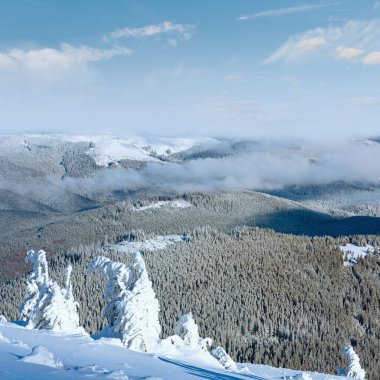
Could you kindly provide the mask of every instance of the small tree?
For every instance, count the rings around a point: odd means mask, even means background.
[[[109,325],[120,339],[125,347],[137,351],[150,352],[159,342],[159,338],[161,331],[161,327],[159,323],[159,304],[152,287],[152,284],[148,277],[144,262],[139,252],[135,252],[134,257],[135,262],[133,266],[129,266],[118,262],[113,262],[108,258],[100,256],[95,259],[90,265],[89,272],[99,271],[103,276],[108,278],[104,293],[105,299],[104,315],[107,320]]]
[[[194,348],[199,348],[205,351],[209,351],[211,347],[212,343],[212,338],[200,338],[199,333],[199,329],[193,318],[192,313],[188,313],[180,317],[175,327],[175,334],[180,337],[183,341],[185,345]]]
[[[340,371],[342,372],[344,376],[356,378],[361,380],[365,380],[365,376],[366,374],[364,370],[361,366],[359,357],[355,352],[352,346],[350,345],[346,345],[342,351],[342,355],[346,358],[348,363],[348,367],[347,371]]]
[[[75,331],[79,329],[78,303],[73,299],[70,277],[72,269],[70,265],[66,270],[66,288],[61,289],[57,283],[52,281],[49,277],[45,251],[41,250],[37,253],[32,250],[27,252],[25,263],[33,263],[33,271],[27,283],[26,295],[20,309],[21,316],[27,323],[26,328],[47,329],[59,332],[66,332]]]

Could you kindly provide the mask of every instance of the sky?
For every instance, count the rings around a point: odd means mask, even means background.
[[[92,0],[0,0],[0,134],[32,132],[90,134],[109,133],[123,135],[135,133],[154,135],[236,137],[301,137],[321,140],[334,138],[378,136],[380,115],[380,1],[366,0],[328,0],[314,1],[266,0],[114,0],[110,1]]]

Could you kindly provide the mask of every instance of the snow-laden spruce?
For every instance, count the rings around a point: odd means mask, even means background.
[[[199,335],[199,331],[198,326],[195,322],[191,312],[180,317],[176,324],[175,329],[175,334],[180,337],[183,341],[185,346],[192,348],[199,348],[204,351],[208,351],[211,347],[212,343],[212,338],[201,338]]]
[[[79,326],[78,304],[74,299],[72,292],[72,287],[70,278],[71,272],[71,265],[66,269],[66,288],[61,288],[56,282],[52,281],[49,277],[45,251],[41,250],[37,252],[29,250],[26,256],[25,263],[33,263],[33,270],[31,275],[27,282],[26,295],[20,309],[21,317],[27,322],[26,326],[29,328],[42,329],[47,329],[59,332],[70,332],[82,330]]]
[[[135,351],[151,352],[156,347],[160,340],[161,327],[159,323],[159,304],[154,292],[146,270],[145,264],[141,256],[140,252],[134,252],[134,266],[130,266],[117,262],[113,262],[106,257],[100,256],[93,260],[89,268],[89,272],[99,271],[103,276],[108,278],[104,293],[105,299],[104,315],[108,321],[108,325],[121,340],[124,346]]]
[[[359,356],[356,354],[352,346],[350,345],[346,345],[342,351],[342,355],[346,358],[348,363],[348,367],[347,371],[345,371],[344,375],[348,377],[351,377],[356,378],[361,380],[365,380],[365,374],[366,376],[365,370],[361,367],[360,362]]]

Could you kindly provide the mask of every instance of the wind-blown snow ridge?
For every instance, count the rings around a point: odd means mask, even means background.
[[[139,207],[135,207],[131,210],[136,211],[143,211],[151,209],[158,209],[167,206],[175,208],[188,208],[193,206],[191,203],[181,199],[177,199],[179,200],[167,201],[159,201],[146,206]]]
[[[225,380],[251,379],[260,380],[277,380],[291,378],[298,380],[308,379],[315,380],[348,380],[351,378],[285,369],[278,369],[262,365],[244,364],[237,364],[237,371],[226,371],[211,355],[195,356],[188,350],[166,352],[161,352],[155,355],[133,351],[120,346],[120,341],[109,339],[92,340],[88,335],[74,334],[60,334],[45,330],[31,330],[14,323],[0,322],[0,333],[8,340],[0,342],[0,379],[5,380],[82,380],[90,378],[96,380],[116,379],[127,380],[155,379],[174,380],[216,379]],[[31,347],[42,346],[43,348],[36,349]],[[18,346],[15,341],[24,343]],[[211,360],[204,360],[207,356]],[[32,359],[21,360],[28,357]]]

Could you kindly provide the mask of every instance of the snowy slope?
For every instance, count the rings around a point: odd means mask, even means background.
[[[24,380],[85,379],[104,380],[108,379],[129,380],[179,380],[212,379],[230,380],[239,379],[270,380],[290,379],[299,380],[329,380],[338,379],[343,380],[349,378],[313,373],[303,373],[299,371],[280,369],[259,365],[239,365],[239,372],[230,372],[223,369],[220,364],[207,353],[202,354],[190,350],[175,352],[160,352],[156,355],[137,352],[125,349],[118,340],[103,338],[99,340],[94,340],[87,335],[70,335],[53,333],[46,330],[30,330],[14,323],[0,322],[0,380]]]
[[[87,151],[87,154],[91,156],[99,166],[107,166],[111,163],[116,163],[121,160],[153,161],[157,160],[156,156],[167,156],[170,154],[177,153],[191,148],[197,145],[202,145],[213,146],[217,145],[220,141],[210,138],[171,138],[148,136],[143,137],[139,136],[133,136],[126,138],[104,135],[99,135],[95,136],[61,136],[61,138],[74,142],[92,141],[94,146]]]

